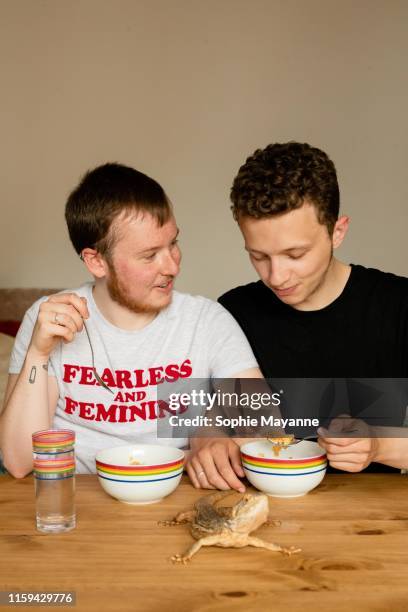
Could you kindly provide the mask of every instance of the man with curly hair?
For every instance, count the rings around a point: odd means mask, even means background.
[[[348,230],[349,218],[339,214],[339,188],[334,164],[324,152],[307,144],[290,142],[272,144],[250,156],[239,170],[231,190],[232,211],[242,233],[251,261],[261,280],[233,289],[220,297],[219,302],[232,313],[246,334],[265,377],[313,377],[406,378],[408,370],[408,279],[361,266],[344,264],[334,256],[334,250],[341,245]],[[408,441],[403,438],[388,438],[378,429],[379,437],[322,437],[319,442],[326,448],[331,466],[348,471],[360,471],[373,462],[401,468],[408,468]],[[351,426],[346,419],[335,427]]]

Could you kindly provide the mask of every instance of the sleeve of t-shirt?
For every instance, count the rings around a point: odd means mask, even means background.
[[[236,321],[228,311],[218,303],[212,303],[209,310],[208,333],[207,337],[211,375],[214,378],[226,378],[235,376],[238,373],[247,369],[259,367],[248,341],[244,333]]]
[[[33,331],[38,315],[40,305],[46,298],[42,298],[34,303],[26,312],[15,339],[14,346],[11,355],[9,369],[9,374],[19,374],[23,366],[28,347],[30,343]],[[48,375],[51,376],[55,376],[55,372],[52,363],[51,358],[49,362]]]

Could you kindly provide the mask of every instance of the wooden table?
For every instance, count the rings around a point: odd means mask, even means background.
[[[189,508],[197,497],[207,492],[194,490],[186,476],[177,490],[162,503],[148,506],[132,506],[120,503],[103,492],[94,476],[77,476],[77,529],[61,535],[45,535],[36,531],[34,524],[34,488],[31,476],[19,481],[7,476],[0,477],[0,590],[41,591],[76,590],[77,600],[76,608],[54,607],[48,609],[120,612],[124,610],[174,612],[233,610],[243,612],[248,610],[298,612],[314,611],[380,612],[408,610],[408,476],[396,474],[329,474],[318,488],[306,496],[295,499],[270,499],[271,516],[281,521],[280,526],[264,526],[256,533],[261,537],[287,546],[294,545],[303,548],[301,553],[290,557],[254,548],[237,549],[203,548],[188,565],[173,565],[169,559],[172,554],[184,551],[192,541],[187,524],[176,527],[159,527],[156,522],[172,518],[179,510]],[[0,607],[0,611],[17,607]]]

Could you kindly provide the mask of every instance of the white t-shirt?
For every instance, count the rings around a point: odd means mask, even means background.
[[[76,447],[77,469],[79,473],[95,472],[95,455],[98,450],[123,444],[154,441],[179,447],[186,446],[187,439],[157,439],[157,420],[169,416],[157,402],[157,388],[161,381],[171,383],[190,378],[228,378],[241,371],[258,366],[255,358],[244,334],[232,316],[219,304],[203,297],[174,292],[171,304],[157,315],[151,323],[138,331],[128,331],[115,327],[102,316],[93,299],[91,282],[79,288],[71,291],[86,298],[90,315],[86,322],[93,346],[96,371],[113,391],[113,395],[97,383],[93,373],[90,347],[85,331],[77,334],[73,342],[66,344],[61,342],[50,356],[49,374],[56,377],[59,390],[59,396],[53,427],[73,429],[76,433]],[[47,298],[40,298],[26,313],[16,338],[8,372],[15,374],[21,371],[40,305]]]

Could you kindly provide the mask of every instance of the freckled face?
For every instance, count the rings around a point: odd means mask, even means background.
[[[108,270],[106,275],[107,289],[111,298],[116,302],[134,312],[141,313],[156,313],[169,305],[171,301],[175,277],[179,274],[181,255],[177,240],[178,230],[173,215],[163,226],[159,226],[156,219],[147,213],[116,219],[115,226],[118,236],[113,248],[110,258],[106,260]]]
[[[273,217],[258,219],[245,216],[239,219],[239,225],[245,240],[245,247],[248,252],[252,263],[261,279],[275,294],[281,301],[298,309],[302,309],[323,289],[332,258],[333,248],[333,241],[329,234],[326,226],[319,223],[314,206],[306,202],[298,209]]]

